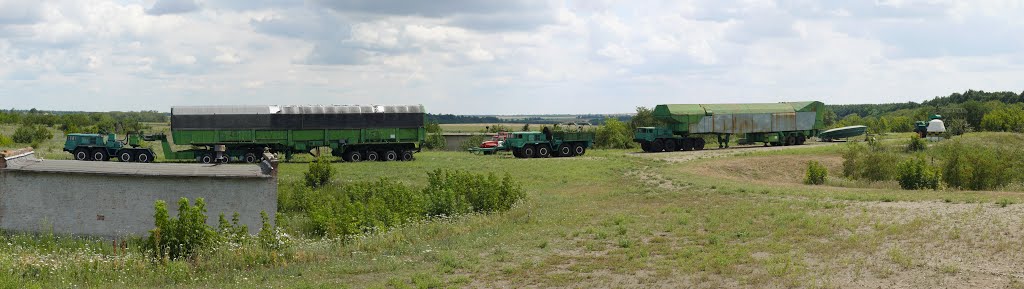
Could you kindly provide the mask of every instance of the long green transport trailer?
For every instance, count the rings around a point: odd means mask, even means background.
[[[657,105],[653,112],[654,117],[661,125],[654,127],[640,127],[634,131],[634,141],[640,143],[644,152],[655,152],[685,150],[701,150],[706,146],[704,136],[715,137],[720,148],[727,147],[732,136],[739,136],[738,144],[747,144],[764,143],[764,145],[802,145],[810,138],[816,136],[824,128],[823,115],[825,111],[824,104],[817,101],[744,104],[667,104]]]
[[[422,105],[234,105],[230,106],[178,106],[171,109],[171,139],[175,145],[193,147],[183,151],[173,151],[166,140],[168,136],[148,136],[148,140],[162,140],[165,159],[192,159],[205,163],[236,161],[258,162],[264,150],[284,154],[287,160],[295,154],[317,152],[321,148],[331,148],[331,154],[349,162],[413,160],[413,154],[419,151],[425,137],[425,111]]]

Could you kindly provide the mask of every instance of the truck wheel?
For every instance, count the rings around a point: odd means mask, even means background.
[[[537,147],[537,157],[540,158],[547,158],[551,156],[551,152],[549,147],[546,145],[541,145]]]
[[[513,148],[512,153],[515,158],[523,158],[522,154],[521,149],[514,149]]]
[[[395,161],[399,159],[398,153],[392,150],[388,150],[390,151],[386,151],[383,155],[383,161]]]
[[[651,152],[650,142],[641,142],[641,147],[642,151],[647,152]]]
[[[658,139],[654,141],[651,146],[653,152],[661,152],[664,150],[665,146],[664,142],[662,139]]]
[[[89,153],[86,149],[82,148],[77,148],[79,149],[74,150],[74,156],[76,160],[83,161],[88,161],[89,159]]]
[[[401,156],[401,160],[404,161],[412,161],[414,158],[413,152],[411,151],[403,151]]]
[[[695,138],[693,142],[694,146],[693,147],[694,150],[703,150],[706,144],[703,138]]]
[[[97,149],[92,152],[92,156],[94,161],[105,161],[109,160],[109,156],[105,149]]]
[[[349,151],[344,154],[343,159],[348,162],[359,162],[363,160],[362,155],[359,151],[354,150],[350,151]]]
[[[211,154],[205,154],[201,156],[199,160],[200,162],[206,164],[210,164],[215,162],[214,156]]]
[[[256,154],[252,152],[249,152],[244,155],[244,161],[247,163],[255,163],[259,161],[259,159],[256,155]]]
[[[371,162],[380,160],[379,159],[379,154],[375,151],[368,151],[365,156],[367,161],[371,161]]]
[[[669,140],[664,141],[664,145],[666,153],[667,152],[671,152],[676,151],[678,146],[677,145],[676,141],[674,140],[669,139]]]
[[[687,138],[681,140],[682,146],[681,144],[680,150],[685,151],[689,151],[693,150],[694,146],[694,142],[693,139]]]
[[[531,145],[526,145],[522,150],[522,154],[524,158],[531,158],[535,157],[536,152],[535,148]]]
[[[576,156],[583,156],[586,152],[586,148],[581,144],[577,144],[576,146],[575,144],[574,151]]]
[[[153,155],[149,152],[143,151],[145,152],[140,153],[135,156],[135,160],[140,163],[148,163],[152,162],[153,158]]]
[[[573,151],[573,149],[567,144],[563,144],[559,147],[558,151],[558,155],[561,157],[568,157],[572,155]]]
[[[131,162],[135,159],[132,152],[127,150],[122,150],[118,152],[118,159],[122,162]]]

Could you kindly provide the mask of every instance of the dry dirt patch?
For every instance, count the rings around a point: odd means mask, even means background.
[[[842,172],[842,157],[835,155],[785,155],[783,156],[738,157],[697,164],[691,169],[698,174],[720,178],[745,181],[752,181],[768,183],[791,183],[800,184],[804,179],[809,161],[817,161],[826,166],[831,174]]]

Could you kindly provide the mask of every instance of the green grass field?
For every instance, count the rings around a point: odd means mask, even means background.
[[[886,184],[856,184],[837,178],[841,143],[781,149],[739,149],[649,154],[618,150],[592,150],[584,157],[522,160],[505,155],[481,156],[457,152],[422,152],[414,162],[378,163],[334,163],[340,182],[374,180],[384,177],[418,187],[426,184],[426,173],[439,167],[480,172],[508,173],[523,183],[528,198],[510,211],[425,221],[345,240],[304,237],[291,230],[296,240],[291,253],[267,263],[249,260],[244,249],[223,249],[199,260],[157,265],[134,253],[116,253],[108,241],[48,236],[4,235],[0,243],[0,281],[7,287],[110,287],[114,286],[420,288],[467,287],[501,288],[544,287],[720,288],[725,287],[1021,287],[1024,237],[1024,200],[1019,192],[903,191]],[[828,186],[803,186],[801,179],[808,160],[821,160],[830,170]],[[301,181],[306,163],[284,163],[279,180],[282,186]],[[897,142],[904,136],[892,136],[882,141]]]

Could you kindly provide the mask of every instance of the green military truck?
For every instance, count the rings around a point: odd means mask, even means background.
[[[76,160],[87,161],[106,161],[113,158],[123,162],[136,162],[147,163],[154,160],[154,153],[150,148],[141,148],[141,140],[139,136],[134,134],[129,134],[124,141],[117,140],[115,134],[108,134],[106,138],[102,135],[98,134],[89,134],[73,133],[67,135],[63,151],[70,152]]]
[[[593,132],[579,131],[581,132],[555,131],[546,129],[542,132],[513,132],[503,143],[502,148],[511,151],[516,158],[533,158],[566,157],[582,156],[593,144],[595,136]]]
[[[738,144],[764,143],[764,145],[803,145],[809,138],[817,136],[823,128],[824,103],[816,101],[768,103],[752,104],[667,104],[657,105],[653,112],[654,117],[661,125],[654,127],[639,127],[634,132],[634,141],[640,143],[644,152],[655,152],[685,150],[699,150],[705,147],[704,136],[716,136],[720,148],[727,147],[733,135],[739,136]]]

